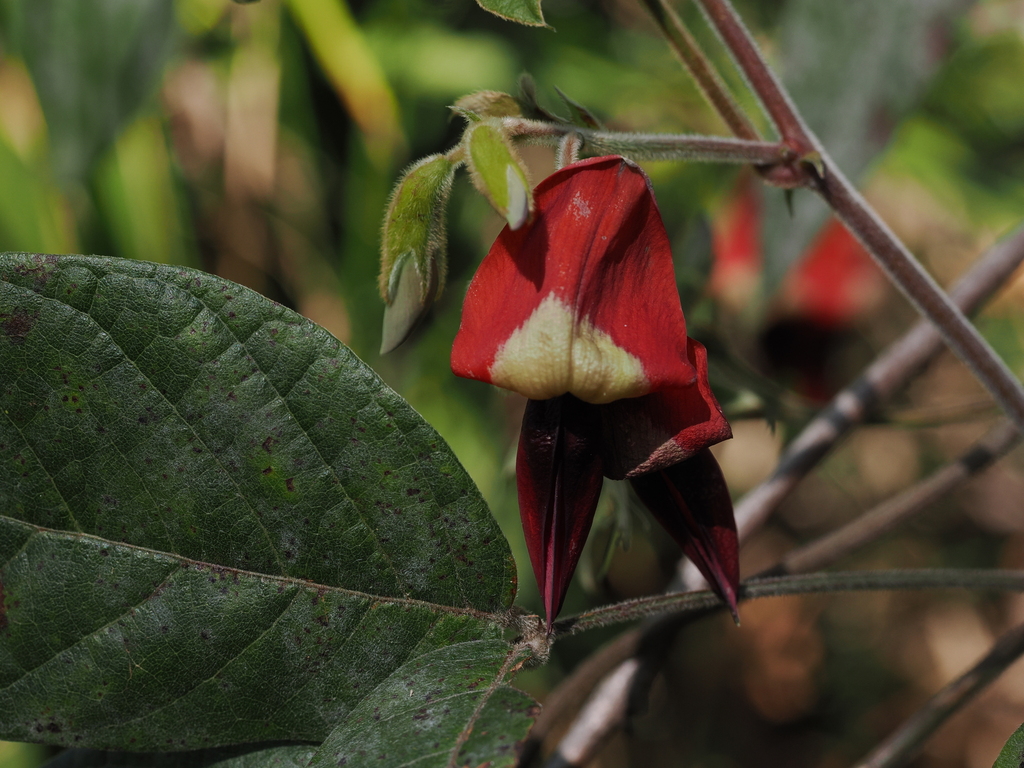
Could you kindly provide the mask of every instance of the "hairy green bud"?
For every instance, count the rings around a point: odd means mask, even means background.
[[[379,289],[386,306],[383,326],[381,353],[387,353],[402,344],[443,290],[447,268],[446,235],[444,216],[454,174],[458,163],[443,155],[433,155],[422,159],[408,168],[393,191],[383,224]]]

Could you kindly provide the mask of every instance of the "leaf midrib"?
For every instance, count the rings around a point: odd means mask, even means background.
[[[5,515],[0,515],[1,520],[35,530],[33,535],[40,534],[71,540],[84,540],[115,548],[121,548],[173,561],[184,568],[208,569],[254,579],[270,584],[293,586],[347,596],[379,604],[425,608],[433,612],[459,616],[466,616],[488,622],[495,626],[504,626],[497,614],[473,608],[450,606],[419,599],[375,594],[317,582],[296,577],[261,573],[201,560],[125,542],[109,539],[93,534],[49,528],[30,523]]]

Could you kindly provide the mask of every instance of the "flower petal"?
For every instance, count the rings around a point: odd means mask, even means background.
[[[710,387],[707,374],[707,352],[701,343],[688,339],[687,358],[697,373],[696,381],[690,386],[662,390],[639,398],[616,401],[599,408],[602,425],[601,447],[605,473],[612,479],[630,478],[670,467],[710,446],[732,437],[731,429]]]
[[[707,448],[685,461],[663,470],[631,479],[632,486],[649,510],[695,564],[713,589],[728,605],[737,621],[737,594],[739,582],[738,541],[732,505],[727,486],[717,461]]]
[[[596,446],[596,423],[588,406],[570,395],[546,400],[528,402],[522,425],[516,469],[520,511],[527,545],[544,604],[549,628],[560,609],[590,529],[602,487],[601,463]]]
[[[535,191],[536,211],[533,221],[514,231],[507,227],[501,232],[470,285],[452,355],[452,370],[458,375],[485,381],[539,400],[570,393],[589,403],[605,403],[671,387],[685,387],[693,383],[696,374],[686,358],[686,330],[675,284],[669,242],[646,176],[638,166],[618,156],[585,160],[561,169],[540,183]]]

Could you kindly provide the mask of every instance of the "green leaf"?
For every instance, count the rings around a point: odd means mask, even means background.
[[[503,19],[530,26],[547,27],[541,8],[540,0],[477,0],[480,7]]]
[[[934,42],[968,4],[970,0],[919,0],[909,3],[893,3],[888,0],[865,0],[849,3],[837,3],[830,0],[791,0],[778,23],[782,34],[777,50],[783,52],[782,76],[799,110],[840,168],[855,181],[889,141],[893,130],[920,100],[926,86],[942,62]],[[766,289],[772,293],[792,264],[804,253],[825,220],[829,209],[814,195],[803,191],[793,195],[793,213],[789,213],[783,191],[765,188],[763,228]]]
[[[499,733],[511,744],[526,735],[531,701],[504,683],[516,650],[502,639],[502,618],[513,600],[515,566],[506,543],[470,478],[433,430],[339,341],[293,312],[232,283],[194,270],[113,259],[9,254],[0,256],[0,738],[107,750],[182,751],[267,741],[337,742],[345,732],[369,739],[375,714],[390,711],[389,737],[406,745],[428,740],[438,756],[423,765],[446,765],[450,756],[491,753]],[[428,718],[405,717],[395,710],[395,685],[421,679],[402,703],[428,708]],[[510,765],[499,750],[486,759]]]
[[[56,192],[46,181],[44,176],[24,162],[14,151],[1,134],[0,137],[0,243],[9,248],[45,246],[59,251],[68,244],[68,239],[62,230],[55,215],[54,199]]]
[[[590,129],[603,130],[603,126],[593,113],[583,105],[569,97],[556,86],[555,90],[559,97],[569,110],[570,118],[572,123],[581,127]]]
[[[1020,768],[1021,764],[1024,764],[1024,723],[1010,736],[993,765],[993,768]]]
[[[51,159],[56,177],[63,182],[82,180],[92,165],[158,85],[160,72],[170,53],[174,30],[174,4],[161,0],[95,0],[84,4],[75,0],[11,0],[17,11],[10,14],[14,23],[7,33],[15,49],[23,56],[34,82],[46,120],[52,152]]]

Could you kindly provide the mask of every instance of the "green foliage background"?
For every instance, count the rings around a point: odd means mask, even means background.
[[[383,360],[377,356],[382,307],[375,291],[379,224],[392,183],[404,164],[457,142],[460,126],[446,108],[458,97],[478,89],[514,91],[520,72],[533,74],[543,102],[557,111],[556,86],[620,130],[725,133],[634,2],[549,0],[543,12],[553,31],[502,22],[467,0],[267,0],[244,6],[221,0],[1,0],[0,22],[0,250],[92,253],[197,267],[244,284],[322,324],[371,365],[441,433],[476,481],[512,544],[520,569],[521,600],[534,611],[539,607],[517,521],[511,464],[521,402],[449,374],[448,353],[465,285],[501,223],[463,178],[457,179],[449,217],[450,288],[416,341]],[[737,3],[795,92],[798,102],[846,170],[860,175],[880,210],[945,282],[1024,212],[1024,4],[1018,1],[839,4],[824,0]],[[924,690],[886,642],[849,638],[849,619],[803,605],[787,627],[808,625],[823,660],[801,667],[819,706],[796,707],[790,719],[773,722],[754,682],[722,661],[692,662],[722,643],[717,625],[688,636],[657,712],[686,713],[695,724],[684,745],[657,734],[655,714],[616,753],[627,757],[648,739],[664,754],[713,755],[716,766],[740,764],[752,744],[787,744],[795,754],[853,759]],[[698,339],[725,339],[731,355],[757,363],[757,336],[775,315],[774,288],[816,232],[823,213],[800,194],[791,220],[781,193],[767,193],[765,289],[740,313],[710,301],[701,288],[709,270],[707,224],[737,181],[735,167],[654,162],[648,166],[678,256],[686,314]],[[869,552],[864,562],[876,565],[1020,563],[1022,526],[967,515],[969,501],[952,500],[935,520]],[[588,563],[569,596],[567,612],[664,584],[675,553],[658,534],[634,520],[631,549],[604,555],[623,514],[607,501]],[[761,545],[765,551],[826,529],[876,500],[883,491],[860,487],[857,446],[835,457]],[[779,422],[780,440],[790,435],[811,410],[730,367],[732,356],[718,356],[718,391],[735,413],[754,391]],[[904,305],[890,298],[871,317],[862,319],[839,357],[840,376],[853,373],[910,321]],[[952,393],[938,404],[922,390],[901,405],[926,407],[927,424],[957,416],[976,428],[991,412],[966,409],[981,397],[943,368],[929,390]],[[1018,372],[1024,367],[1024,341],[1019,290],[981,321],[993,342]],[[958,428],[910,433],[895,413],[895,432],[911,440],[910,478],[956,451]],[[596,635],[561,643],[550,666],[520,679],[539,697],[605,638]],[[907,637],[927,626],[927,604],[908,599],[885,608],[906,619]],[[31,765],[40,757],[38,748],[0,745],[3,765]],[[957,603],[993,628],[1006,618],[1006,605]],[[549,150],[525,150],[536,181],[552,167]],[[712,50],[715,42],[689,4],[683,11]],[[733,639],[735,653],[769,654]],[[872,625],[875,607],[851,614]],[[740,707],[731,724],[713,716]],[[859,5],[865,16],[836,14]]]

